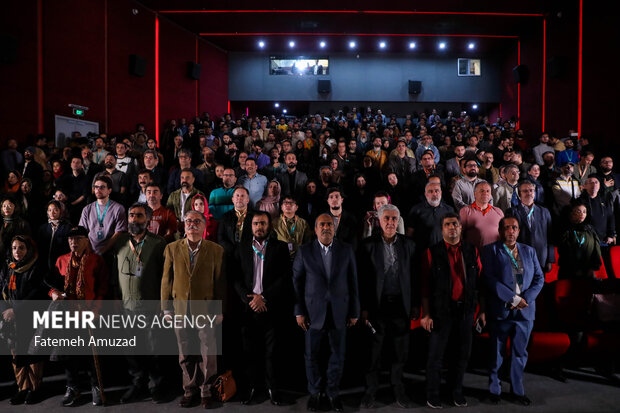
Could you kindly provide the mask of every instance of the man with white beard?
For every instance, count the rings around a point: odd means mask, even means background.
[[[453,207],[445,203],[442,199],[442,192],[440,183],[430,182],[425,186],[424,195],[425,199],[412,207],[406,220],[407,232],[407,236],[412,237],[416,243],[416,251],[425,251],[430,245],[434,245],[443,239],[441,225],[441,221],[444,215],[450,212],[455,212]]]

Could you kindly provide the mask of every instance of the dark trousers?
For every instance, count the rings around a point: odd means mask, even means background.
[[[330,355],[328,363],[326,392],[329,397],[335,397],[339,395],[339,386],[343,372],[346,346],[346,328],[339,329],[334,326],[331,305],[328,305],[327,313],[324,325],[322,329],[316,329],[311,326],[305,334],[305,354],[306,374],[308,382],[308,390],[310,394],[316,394],[321,391],[322,383],[322,377],[319,366],[319,355],[322,341],[326,335],[329,339],[330,351]]]
[[[215,334],[213,330],[209,328],[208,325],[203,328],[175,328],[175,332],[179,351],[179,364],[182,371],[184,395],[190,397],[200,392],[201,397],[206,397],[210,396],[211,383],[209,382],[209,378],[217,373],[217,348]]]
[[[266,383],[267,388],[272,389],[276,388],[275,359],[277,340],[277,327],[278,323],[270,312],[261,313],[249,312],[244,315],[244,320],[241,330],[243,342],[243,351],[245,358],[246,373],[249,387],[252,388],[259,387]]]
[[[159,337],[155,334],[155,330],[128,329],[127,332],[128,337],[141,335],[140,340],[145,343],[145,347],[140,349],[141,351],[135,354],[127,355],[128,371],[132,378],[132,385],[139,387],[148,387],[152,389],[159,388],[163,380],[163,373],[161,367],[161,359],[157,354],[157,345]],[[125,310],[125,314],[136,317],[143,313]],[[146,315],[150,324],[153,318],[147,312]]]
[[[433,319],[433,328],[430,334],[428,356],[426,372],[427,378],[427,399],[439,398],[440,392],[441,374],[444,357],[447,347],[449,352],[448,377],[448,385],[453,395],[462,394],[463,381],[471,351],[472,339],[472,333],[474,313],[465,314],[460,306],[452,302],[451,317]]]
[[[401,296],[395,296],[393,297],[383,297],[379,311],[376,315],[371,315],[369,320],[376,332],[372,337],[370,361],[369,368],[366,376],[367,392],[371,394],[375,394],[379,387],[379,373],[384,344],[386,340],[391,341],[393,349],[393,359],[391,365],[390,383],[396,389],[402,390],[402,378],[405,364],[408,357],[410,325],[410,320],[405,311]]]
[[[67,387],[79,388],[79,372],[84,370],[88,372],[91,386],[98,386],[97,376],[92,356],[63,356],[62,361],[65,369],[67,380]],[[101,366],[103,360],[99,356],[99,362]]]

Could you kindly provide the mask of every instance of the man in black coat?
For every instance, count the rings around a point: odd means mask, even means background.
[[[326,198],[329,208],[329,212],[335,224],[335,238],[351,245],[355,251],[357,244],[357,237],[358,229],[356,220],[354,216],[342,208],[344,197],[343,191],[338,187],[332,187],[327,190]]]
[[[310,396],[307,406],[308,410],[315,411],[319,409],[322,381],[319,365],[321,342],[324,337],[328,336],[331,349],[327,372],[326,393],[334,410],[340,412],[344,409],[339,396],[339,387],[344,365],[346,342],[346,327],[356,325],[360,312],[356,262],[352,247],[346,243],[334,238],[334,221],[330,214],[321,214],[315,222],[315,232],[318,239],[304,245],[299,248],[293,264],[293,282],[295,293],[295,312],[297,324],[305,331],[305,349],[306,371]]]
[[[218,243],[223,247],[228,258],[233,256],[237,247],[241,241],[250,241],[252,236],[251,225],[253,212],[249,207],[249,192],[244,186],[237,186],[233,192],[232,199],[234,208],[223,215],[218,227]]]
[[[468,406],[462,392],[463,379],[471,351],[472,331],[478,298],[478,287],[480,282],[481,266],[479,255],[475,246],[461,240],[462,227],[457,213],[448,213],[441,221],[443,240],[431,246],[423,257],[422,298],[423,316],[421,326],[430,333],[427,367],[427,405],[432,408],[441,408],[440,385],[444,353],[449,344],[455,347],[454,359],[450,361],[448,384],[452,393],[452,400],[455,406],[460,407]],[[484,326],[486,320],[482,304],[478,317],[480,325]]]
[[[287,244],[272,236],[270,214],[259,210],[253,214],[251,222],[252,239],[242,241],[235,252],[235,289],[244,307],[241,318],[244,355],[246,359],[244,364],[248,371],[248,382],[249,392],[241,403],[250,405],[255,399],[257,388],[265,382],[271,402],[275,405],[280,405],[281,401],[277,391],[277,377],[275,364],[278,344],[278,327],[285,323],[283,318],[290,314],[289,304],[292,290],[291,277],[291,266]],[[262,364],[264,361],[264,374],[261,378]]]
[[[410,320],[419,317],[419,294],[415,280],[418,278],[414,272],[415,243],[403,235],[397,234],[396,230],[400,217],[400,212],[396,206],[389,204],[381,207],[377,213],[382,233],[373,235],[362,241],[358,253],[362,321],[373,330],[370,364],[366,377],[367,389],[362,401],[362,407],[371,408],[375,405],[375,396],[379,386],[379,374],[384,341],[393,341],[393,359],[391,367],[391,383],[397,403],[402,408],[410,408],[411,402],[406,394],[402,380],[404,366],[407,360],[409,345]]]

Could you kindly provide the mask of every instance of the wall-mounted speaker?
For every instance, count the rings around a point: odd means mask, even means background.
[[[198,80],[200,79],[201,71],[201,65],[194,62],[188,62],[187,65],[187,76],[192,79],[194,80]]]
[[[327,94],[331,92],[331,80],[318,80],[318,93],[321,94]]]
[[[515,83],[527,83],[529,76],[529,71],[526,65],[519,65],[513,68],[513,76]]]
[[[130,75],[138,77],[144,77],[146,73],[146,59],[138,55],[133,54],[129,56],[129,71]]]
[[[422,82],[421,81],[409,80],[408,84],[408,88],[409,94],[417,94],[421,93],[421,86]]]

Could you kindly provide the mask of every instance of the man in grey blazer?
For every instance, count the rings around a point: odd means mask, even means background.
[[[335,231],[333,218],[328,214],[321,214],[315,222],[315,232],[318,239],[299,247],[293,266],[293,280],[296,300],[295,311],[297,323],[305,332],[305,349],[306,371],[310,396],[307,406],[309,411],[315,411],[319,409],[322,386],[319,368],[319,352],[323,337],[328,336],[331,352],[327,372],[326,392],[333,409],[339,413],[344,409],[339,396],[339,386],[344,366],[346,327],[356,325],[360,312],[355,256],[351,246],[334,238]]]

